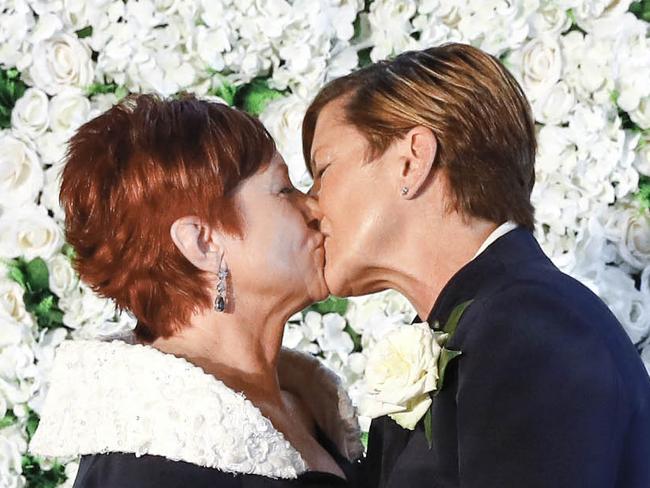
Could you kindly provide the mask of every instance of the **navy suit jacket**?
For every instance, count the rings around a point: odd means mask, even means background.
[[[413,432],[402,428],[387,416],[372,420],[364,468],[367,487],[398,488],[438,487],[493,488],[650,488],[650,379],[631,340],[605,304],[587,288],[559,270],[548,259],[531,233],[520,227],[499,238],[451,279],[437,300],[427,321],[433,326],[435,319],[444,324],[455,306],[472,298],[447,348],[463,351],[448,367],[443,388],[432,401],[432,448],[428,448],[422,420]]]

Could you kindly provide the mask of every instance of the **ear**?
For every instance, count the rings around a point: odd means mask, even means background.
[[[422,187],[429,176],[433,168],[437,150],[437,140],[432,130],[423,126],[416,126],[409,131],[403,140],[400,174],[400,186],[399,190],[404,198],[409,199],[414,198]],[[407,189],[406,193],[402,192],[402,189]]]
[[[211,228],[203,221],[195,216],[184,216],[173,222],[170,228],[170,235],[174,243],[181,253],[194,265],[200,269],[216,273],[218,272],[221,260],[221,256],[225,250],[219,242],[219,237],[218,232]]]

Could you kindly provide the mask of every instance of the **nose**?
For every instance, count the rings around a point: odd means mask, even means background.
[[[308,193],[304,198],[304,213],[306,222],[308,227],[315,230],[320,231],[320,222],[322,219],[323,215],[317,200]]]
[[[318,181],[314,181],[314,182],[306,194],[318,200],[320,182]]]

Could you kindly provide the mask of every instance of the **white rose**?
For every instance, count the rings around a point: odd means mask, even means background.
[[[52,98],[50,102],[50,126],[52,131],[67,134],[75,130],[88,120],[91,107],[90,102],[81,90],[74,88],[65,88]]]
[[[26,310],[23,299],[24,291],[20,285],[7,277],[8,278],[0,278],[0,320],[3,318],[8,321],[12,321],[29,326],[33,325],[34,321],[32,317]]]
[[[637,149],[636,158],[634,162],[634,166],[641,175],[650,176],[650,140],[646,140],[648,141],[643,141]]]
[[[2,2],[3,7],[0,11],[0,25],[3,27],[0,30],[0,63],[4,66],[17,66],[21,59],[25,58],[26,53],[31,47],[28,41],[30,31],[33,29],[35,22],[34,13],[31,9],[28,4],[21,0],[16,0],[8,2]]]
[[[101,297],[96,294],[86,285],[80,281],[79,287],[59,299],[59,306],[64,313],[63,320],[64,324],[69,327],[75,329],[79,329],[76,338],[86,338],[95,337],[102,332],[104,323],[113,317],[115,313],[115,306],[111,300]]]
[[[59,199],[61,180],[61,172],[63,168],[63,165],[56,165],[49,168],[45,171],[45,184],[40,199],[40,203],[53,213],[53,218],[59,222],[62,226],[65,218],[65,213],[61,206]]]
[[[293,349],[302,350],[302,348],[311,343],[305,339],[305,337],[301,329],[300,325],[294,324],[287,324],[285,328],[284,333],[282,339],[282,346],[287,347]]]
[[[213,30],[203,26],[197,26],[195,34],[196,38],[196,44],[197,54],[201,60],[208,66],[215,70],[220,71],[224,69],[225,65],[223,52],[231,49],[230,41],[227,30],[223,29]]]
[[[362,404],[362,415],[375,418],[387,414],[405,428],[412,430],[419,419],[423,416],[431,402],[429,393],[437,388],[438,372],[437,363],[441,348],[428,324],[420,323],[401,327],[385,335],[369,352],[365,373],[368,393]]]
[[[23,324],[6,317],[2,317],[3,311],[0,307],[0,349],[7,346],[19,344],[21,341],[26,340],[30,333],[28,328]],[[7,298],[0,295],[0,306],[3,308],[7,305],[1,302]],[[2,418],[3,414],[0,407],[0,418]],[[2,283],[0,281],[0,291],[2,287]]]
[[[0,257],[12,258],[23,256],[27,261],[39,256],[47,260],[59,251],[64,242],[62,231],[55,221],[49,217],[45,208],[41,206],[28,205],[24,207],[5,214],[0,217]]]
[[[619,252],[622,258],[629,264],[635,268],[642,269],[650,264],[650,213],[642,209],[631,208],[627,213],[628,218],[623,229],[622,238],[619,242]]]
[[[571,25],[571,20],[567,13],[567,9],[551,1],[543,3],[533,15],[531,21],[532,30],[531,37],[539,37],[542,35],[558,35],[562,32],[566,31]]]
[[[14,404],[19,403],[24,403],[33,392],[33,380],[37,373],[33,352],[29,343],[21,343],[7,346],[0,351],[0,377],[13,379],[14,378],[19,379],[19,384],[12,386],[17,388],[15,392],[17,396],[12,400]]]
[[[49,94],[54,96],[68,86],[74,86],[83,88],[92,83],[94,74],[93,69],[93,63],[90,56],[90,49],[75,36],[65,33],[60,33],[46,40],[35,44],[33,50],[33,63],[30,69],[30,74],[34,84]]]
[[[563,81],[559,81],[548,91],[532,103],[536,121],[546,124],[558,125],[567,121],[568,116],[575,103],[575,97],[570,87]]]
[[[358,375],[362,375],[365,371],[367,360],[366,356],[360,352],[353,352],[348,357],[348,364],[347,364],[349,368],[354,374]]]
[[[410,20],[416,12],[417,6],[415,0],[390,0],[386,1],[376,2],[371,3],[367,19],[371,28],[371,41],[372,49],[370,55],[373,62],[386,58],[392,54],[401,52],[411,49],[417,48],[417,42],[410,36],[411,24]]]
[[[631,120],[638,125],[641,129],[650,129],[650,97],[646,97],[641,99],[638,105],[634,110],[629,113]]]
[[[35,202],[44,182],[44,175],[37,155],[25,142],[13,136],[8,132],[0,133],[0,146],[2,150],[0,154],[0,207],[14,208]]]
[[[41,158],[43,166],[50,165],[57,165],[63,162],[67,145],[67,135],[63,133],[47,131],[35,141],[36,149]]]
[[[580,280],[597,294],[610,308],[628,334],[632,342],[637,343],[648,334],[650,327],[650,297],[642,291],[636,289],[634,279],[620,268],[611,266],[603,266],[596,275],[585,277],[577,276]]]
[[[99,22],[104,10],[112,3],[111,0],[95,0],[91,1],[83,0],[63,0],[64,8],[62,12],[62,17],[67,25],[71,27],[75,30],[79,30],[84,28],[89,25],[95,25]]]
[[[28,88],[23,95],[16,103],[11,113],[12,125],[15,130],[24,134],[28,137],[34,139],[40,136],[46,131],[49,122],[48,111],[48,107],[49,103],[47,95],[41,90],[37,88]]]
[[[339,356],[344,361],[353,350],[354,344],[349,334],[344,331],[346,325],[346,321],[341,315],[334,313],[329,313],[322,316],[323,332],[317,339],[318,344],[324,352],[333,352],[339,355]]]
[[[260,116],[262,122],[269,131],[276,142],[279,151],[283,156],[288,167],[291,181],[300,189],[306,189],[311,183],[311,178],[307,170],[302,153],[302,147],[300,134],[304,113],[307,107],[307,101],[296,95],[291,95],[271,102]]]
[[[111,108],[118,103],[118,99],[115,93],[108,93],[106,94],[98,94],[93,96],[91,102],[91,108],[88,120],[100,115]]]
[[[33,44],[46,40],[54,35],[63,28],[63,23],[58,15],[50,13],[46,13],[39,16],[35,26],[31,33],[30,42]]]
[[[58,254],[46,262],[47,264],[49,272],[49,286],[51,291],[60,297],[72,291],[78,285],[78,277],[70,262],[70,259],[66,256],[62,254]]]
[[[21,488],[25,486],[25,478],[21,475],[22,471],[22,451],[21,447],[25,447],[15,441],[16,436],[10,437],[3,430],[3,434],[0,438],[0,486],[3,488]]]
[[[525,91],[527,95],[532,101],[544,95],[552,88],[559,79],[562,71],[562,56],[560,47],[556,40],[552,38],[536,38],[528,42],[524,47],[521,54],[522,58],[521,63],[522,79]]]

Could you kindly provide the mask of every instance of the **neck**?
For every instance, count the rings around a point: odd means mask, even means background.
[[[377,267],[378,276],[376,290],[390,288],[396,290],[405,296],[414,307],[422,321],[427,319],[443,289],[454,275],[472,259],[484,241],[498,226],[493,222],[473,219],[467,224],[458,214],[432,225],[413,224],[409,226],[409,232],[402,235],[409,235],[390,255],[382,258],[383,264]]]
[[[222,313],[211,310],[192,316],[189,325],[169,338],[158,338],[150,345],[160,350],[186,359],[222,381],[230,388],[241,392],[254,403],[281,404],[281,393],[277,372],[277,361],[282,342],[282,337],[286,321],[291,314],[275,309],[262,310],[258,307],[246,306],[246,300],[239,300],[235,311]],[[256,299],[250,303],[265,303]]]

